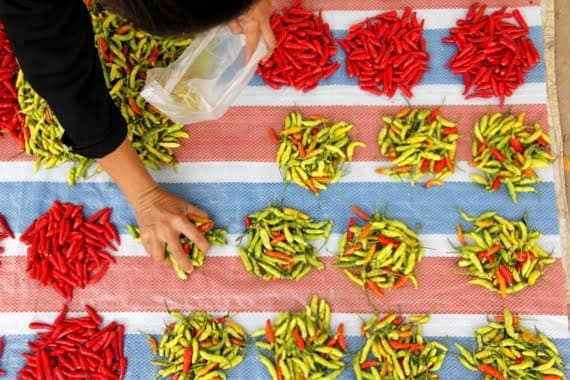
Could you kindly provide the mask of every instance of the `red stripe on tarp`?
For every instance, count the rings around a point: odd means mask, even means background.
[[[113,265],[100,283],[76,291],[74,301],[69,305],[72,310],[82,310],[86,302],[100,311],[125,312],[150,311],[164,311],[165,302],[174,310],[207,310],[213,312],[259,312],[293,310],[304,306],[315,293],[329,301],[334,312],[349,313],[368,313],[372,310],[369,301],[362,288],[349,280],[341,270],[332,268],[335,258],[324,258],[327,268],[321,272],[315,270],[299,281],[264,281],[245,271],[241,260],[237,257],[208,257],[202,270],[198,270],[186,281],[179,280],[168,265],[154,264],[148,257],[117,257],[117,264]],[[515,313],[530,314],[563,315],[567,313],[564,288],[564,276],[561,259],[557,259],[535,286],[502,299],[499,294],[493,293],[479,286],[468,284],[466,276],[461,275],[454,258],[425,257],[416,270],[420,286],[416,290],[409,284],[399,289],[387,290],[384,299],[370,293],[370,300],[379,311],[394,310],[410,313],[476,314],[485,313],[499,313],[507,306]],[[3,257],[0,269],[0,312],[25,312],[58,311],[64,301],[53,289],[40,287],[35,280],[29,279],[24,271],[26,257]]]
[[[270,127],[279,132],[283,127],[284,119],[295,107],[232,107],[220,120],[193,124],[186,127],[190,136],[176,152],[177,158],[180,162],[193,161],[247,161],[270,162],[275,160],[278,145],[271,142],[268,132]],[[367,147],[355,149],[354,161],[378,161],[387,159],[380,156],[377,139],[381,126],[381,118],[385,115],[395,115],[403,106],[314,106],[297,108],[306,117],[313,115],[323,115],[333,122],[346,121],[354,125],[350,133],[352,140],[365,142]],[[497,107],[485,106],[464,106],[442,105],[442,116],[449,120],[459,122],[459,132],[462,137],[458,143],[457,160],[471,160],[471,137],[474,124],[485,114],[498,111]],[[515,114],[527,112],[526,124],[537,121],[548,130],[548,113],[546,105],[513,105],[506,109],[500,109],[501,113],[509,111]],[[436,108],[437,106],[413,105],[414,108]]]
[[[186,127],[191,138],[181,140],[182,146],[176,150],[176,157],[179,162],[236,161],[274,162],[278,145],[271,142],[268,132],[270,127],[278,131],[282,129],[284,119],[295,107],[273,106],[269,107],[246,106],[248,107],[232,107],[219,120],[193,124]],[[382,115],[395,115],[403,106],[313,106],[297,108],[306,117],[313,115],[323,115],[334,121],[346,121],[355,125],[350,134],[352,140],[365,142],[367,147],[355,149],[354,161],[384,161],[388,159],[380,156],[377,141]],[[546,105],[513,105],[506,109],[489,106],[442,105],[442,114],[446,119],[459,122],[459,132],[462,137],[458,142],[457,159],[464,161],[471,160],[471,136],[474,123],[487,113],[500,111],[505,112],[509,111],[515,114],[527,112],[526,125],[537,121],[548,131],[548,111]],[[34,158],[24,153],[12,138],[0,139],[0,161],[31,160]],[[429,107],[434,109],[436,106],[413,105],[417,108]]]

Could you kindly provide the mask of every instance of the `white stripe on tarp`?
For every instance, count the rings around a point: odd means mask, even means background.
[[[417,20],[425,19],[424,29],[447,29],[455,25],[457,19],[464,19],[467,13],[467,9],[449,9],[413,9],[417,14]],[[337,30],[348,30],[350,26],[363,20],[369,17],[373,17],[381,13],[393,10],[392,8],[384,9],[383,4],[378,2],[378,10],[366,11],[356,11],[352,10],[348,12],[343,10],[325,11],[322,12],[324,21],[328,22],[331,28]],[[541,13],[541,6],[531,6],[518,8],[529,26],[542,26]],[[488,8],[486,14],[493,12],[499,8]],[[517,24],[515,20],[512,18],[507,21]],[[508,8],[506,12],[512,12],[512,8]],[[397,14],[402,15],[401,10]]]
[[[293,104],[300,107],[310,106],[406,106],[411,102],[417,105],[443,103],[447,105],[487,105],[497,107],[497,98],[484,99],[476,98],[466,100],[462,94],[464,88],[463,84],[453,85],[419,85],[413,88],[414,95],[412,99],[407,99],[399,92],[391,99],[365,92],[355,85],[322,85],[306,93],[301,92],[289,87],[275,90],[267,86],[247,86],[232,105],[237,106],[285,106],[289,107]],[[542,83],[527,83],[517,88],[513,95],[505,99],[505,105],[526,104],[548,104],[546,84]]]
[[[190,162],[180,163],[177,169],[165,168],[159,171],[150,170],[152,176],[159,182],[168,183],[279,183],[284,181],[276,162],[268,162],[224,161],[216,162]],[[0,162],[0,182],[43,182],[66,183],[67,173],[72,164],[65,164],[56,168],[43,170],[33,173],[33,162],[25,161],[15,161],[13,162]],[[401,182],[386,175],[381,175],[374,172],[379,167],[393,165],[388,161],[353,161],[346,164],[346,174],[339,181],[343,183],[374,182]],[[475,174],[482,174],[479,170],[469,165],[467,161],[457,161],[456,166],[456,172],[444,180],[448,182],[471,182],[470,175]],[[554,182],[554,166],[536,171],[543,182]],[[103,172],[88,179],[79,182],[100,183],[113,182],[109,175]],[[421,187],[421,181],[415,185]]]
[[[487,325],[488,314],[431,314],[430,321],[423,326],[423,335],[437,337],[472,337],[476,328]],[[127,334],[139,334],[143,332],[151,334],[162,334],[165,324],[175,320],[165,312],[100,312],[104,326],[112,321],[124,324]],[[59,313],[45,312],[34,313],[30,312],[21,312],[19,313],[0,313],[0,336],[7,335],[34,334],[43,330],[32,330],[27,326],[32,322],[39,322],[52,323]],[[567,315],[533,315],[521,314],[522,325],[528,328],[532,331],[536,328],[550,338],[561,339],[570,339],[568,320]],[[372,314],[366,313],[357,314],[347,313],[331,313],[331,330],[334,331],[341,322],[345,324],[345,335],[350,336],[360,336],[362,321],[368,320]],[[255,331],[263,328],[267,319],[274,319],[278,316],[278,312],[240,312],[231,316],[233,320],[242,326],[250,334]],[[84,313],[67,313],[68,318],[87,315]],[[210,313],[214,316],[223,316],[223,313]],[[300,305],[297,311],[301,311],[304,306]]]
[[[442,257],[457,258],[458,254],[453,249],[452,244],[459,244],[455,235],[435,234],[420,234],[419,238],[424,247],[424,257]],[[121,257],[137,257],[148,256],[141,242],[135,241],[129,234],[121,234],[121,247],[115,252],[111,252],[114,256]],[[238,257],[237,242],[238,234],[227,234],[227,244],[221,247],[217,246],[212,246],[206,256],[219,257]],[[312,243],[318,250],[318,256],[323,257],[329,257],[336,256],[339,251],[339,244],[342,234],[332,233],[323,247],[323,241],[316,241]],[[561,257],[561,241],[559,235],[543,235],[537,243],[539,247],[552,254],[552,256],[557,258]],[[19,233],[15,239],[9,239],[3,240],[1,245],[6,249],[2,256],[25,256],[27,248],[23,243],[19,241]],[[245,240],[242,245],[246,244]]]

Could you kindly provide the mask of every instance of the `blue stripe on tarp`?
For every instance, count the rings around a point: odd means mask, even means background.
[[[130,334],[125,337],[125,352],[128,362],[126,380],[151,380],[156,378],[156,368],[149,362],[152,358],[149,346],[145,337],[141,335]],[[458,350],[453,345],[459,343],[468,348],[475,348],[476,344],[474,339],[465,337],[432,337],[426,336],[427,341],[437,340],[448,346],[449,350],[439,374],[441,380],[477,380],[481,378],[481,373],[467,370],[457,361]],[[12,335],[4,337],[6,344],[4,355],[0,361],[0,368],[5,369],[7,374],[3,379],[9,380],[16,379],[17,371],[25,365],[25,361],[21,356],[22,352],[27,352],[27,342],[35,337],[31,335]],[[244,361],[238,366],[228,371],[228,379],[233,380],[270,379],[265,367],[257,360],[257,348],[252,344],[246,353]],[[557,346],[566,365],[570,364],[570,339],[551,339]],[[354,352],[361,348],[365,339],[361,337],[347,337],[349,352]],[[351,364],[347,364],[345,371],[338,379],[344,380],[355,379]],[[351,360],[352,356],[346,359]]]
[[[231,233],[243,232],[243,216],[266,207],[271,203],[282,206],[293,207],[307,213],[317,220],[334,220],[333,232],[343,232],[349,217],[353,216],[349,205],[357,205],[370,214],[377,209],[389,217],[402,220],[419,233],[430,234],[455,234],[455,224],[462,221],[457,211],[458,207],[474,216],[488,210],[495,210],[508,219],[519,220],[526,212],[531,227],[545,234],[559,234],[559,225],[554,182],[546,182],[538,186],[539,194],[525,193],[519,195],[519,203],[513,203],[504,188],[497,193],[486,192],[483,188],[470,182],[450,182],[442,186],[426,189],[420,185],[412,186],[407,182],[375,182],[341,183],[329,185],[318,197],[294,184],[272,183],[176,183],[164,184],[165,188],[208,211],[218,226],[223,226]],[[86,217],[104,207],[113,207],[112,220],[122,233],[126,233],[125,223],[135,223],[132,210],[119,190],[113,183],[80,183],[71,189],[66,183],[17,182],[13,183],[0,183],[0,210],[15,232],[23,232],[32,221],[50,208],[54,200],[85,205]]]
[[[462,84],[463,80],[461,75],[453,75],[449,69],[445,65],[457,51],[455,45],[442,42],[442,38],[449,35],[448,29],[431,29],[429,30],[424,30],[424,37],[426,40],[426,49],[430,56],[429,66],[430,70],[426,72],[419,84],[426,85],[445,84],[443,85]],[[529,37],[534,43],[542,58],[538,63],[525,77],[526,83],[541,83],[546,81],[545,61],[543,53],[544,49],[542,39],[542,35],[543,31],[541,26],[530,27]],[[320,81],[320,85],[356,85],[358,82],[356,78],[349,78],[346,72],[344,63],[346,55],[344,51],[337,43],[337,54],[334,59],[334,61],[341,63],[341,67],[337,70],[333,76],[328,79]],[[255,75],[250,82],[249,86],[266,86],[259,75]],[[342,39],[346,36],[347,31],[333,30],[333,37]]]

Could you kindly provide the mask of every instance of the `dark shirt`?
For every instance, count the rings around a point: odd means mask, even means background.
[[[117,148],[126,136],[127,129],[126,122],[113,102],[108,93],[102,72],[102,68],[94,42],[94,37],[89,13],[81,0],[0,0],[0,19],[4,24],[17,58],[26,78],[37,92],[46,99],[65,131],[63,141],[73,152],[91,158],[103,157]]]

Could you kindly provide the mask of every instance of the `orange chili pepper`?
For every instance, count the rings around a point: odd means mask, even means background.
[[[302,351],[306,350],[305,349],[305,342],[300,333],[297,327],[295,327],[292,332],[296,341],[297,347]]]
[[[357,206],[355,205],[351,205],[350,207],[353,212],[358,216],[364,220],[367,221],[371,220],[370,219],[369,215],[367,214],[361,209]]]
[[[271,322],[271,320],[267,318],[265,326],[265,331],[267,339],[269,343],[274,343],[275,341],[275,337]]]
[[[381,289],[374,281],[370,280],[369,279],[366,283],[367,288],[371,290],[372,292],[381,297],[384,297],[384,293]]]
[[[342,350],[347,351],[347,345],[344,334],[344,323],[340,323],[338,326],[336,336],[339,346]]]
[[[128,101],[129,106],[136,115],[141,116],[142,116],[142,112],[136,101],[133,97],[128,97],[127,101]]]
[[[466,239],[462,230],[462,228],[460,224],[458,222],[456,225],[456,234],[459,241],[462,245],[466,245],[467,243]]]
[[[286,253],[284,252],[273,250],[265,250],[266,255],[275,258],[282,259],[287,261],[291,260],[292,257]]]
[[[279,143],[280,139],[276,132],[272,127],[268,128],[269,138],[270,136],[271,141],[275,143]]]
[[[482,363],[478,364],[478,369],[485,374],[490,376],[496,379],[503,380],[505,380],[504,377],[501,372],[497,369],[489,365]]]

